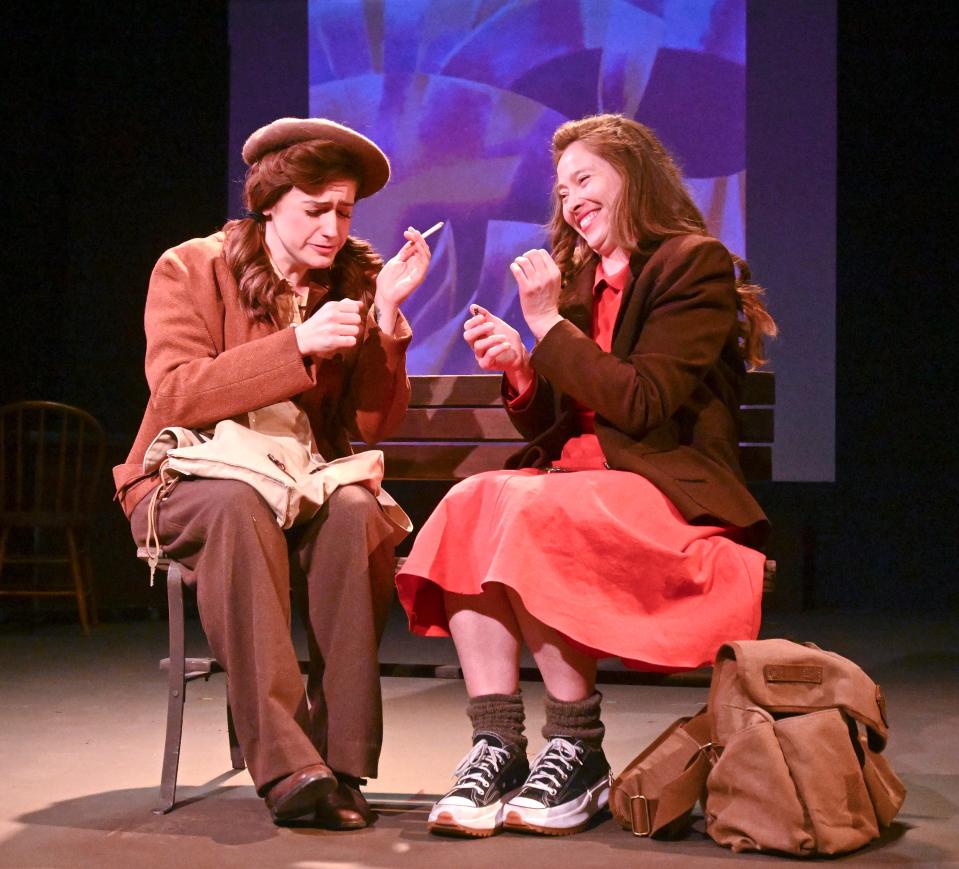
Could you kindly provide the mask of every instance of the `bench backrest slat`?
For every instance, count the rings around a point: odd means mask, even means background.
[[[466,408],[462,407],[442,407],[436,408],[417,407],[409,409],[403,422],[390,439],[398,441],[517,441],[520,437],[506,413],[499,407]],[[773,414],[771,408],[750,407],[741,409],[740,416],[741,441],[756,444],[772,443],[773,438]]]
[[[522,442],[478,442],[440,443],[434,442],[416,443],[381,442],[374,447],[384,452],[386,467],[386,480],[447,480],[458,481],[479,472],[502,468],[507,458],[522,446]],[[740,462],[746,479],[752,481],[769,480],[771,476],[771,449],[766,446],[745,445],[740,447]],[[357,449],[369,448],[356,444]]]
[[[391,439],[375,445],[385,453],[387,480],[460,480],[479,472],[502,468],[506,459],[524,444],[502,408],[499,375],[419,375],[410,378],[412,391],[410,405],[406,418]],[[749,372],[746,378],[740,416],[740,459],[746,479],[754,481],[769,480],[772,474],[772,444],[774,440],[774,420],[775,378],[771,372]],[[355,444],[356,449],[365,449],[363,444]]]
[[[412,389],[410,403],[410,407],[476,407],[501,405],[501,377],[497,375],[418,375],[410,377]]]

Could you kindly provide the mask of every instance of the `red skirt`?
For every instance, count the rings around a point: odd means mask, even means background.
[[[574,644],[600,657],[618,656],[629,666],[650,670],[683,670],[711,663],[722,642],[757,638],[765,556],[733,540],[737,529],[688,524],[664,494],[642,476],[626,472],[596,469],[554,474],[526,469],[477,474],[451,489],[418,534],[402,573],[397,576],[398,593],[413,633],[426,636],[449,636],[442,591],[479,595],[487,582],[501,583],[515,590],[532,616],[566,636]]]

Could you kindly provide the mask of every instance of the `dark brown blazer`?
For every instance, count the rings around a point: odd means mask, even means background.
[[[668,239],[650,256],[635,254],[630,262],[631,280],[627,282],[613,334],[612,353],[604,353],[591,338],[593,268],[580,271],[572,288],[573,302],[560,308],[565,320],[552,328],[535,347],[530,360],[538,376],[534,398],[522,411],[510,411],[514,424],[531,443],[511,459],[509,467],[542,467],[559,457],[564,442],[576,433],[572,398],[596,411],[595,429],[609,468],[636,472],[658,486],[688,522],[735,526],[745,530],[745,542],[758,546],[768,533],[768,521],[745,485],[738,457],[738,411],[745,370],[737,348],[737,298],[732,260],[724,246],[713,238],[690,234]]]

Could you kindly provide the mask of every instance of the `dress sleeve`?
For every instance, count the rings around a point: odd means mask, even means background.
[[[376,323],[372,304],[370,304],[364,337],[343,405],[344,420],[353,433],[367,443],[372,444],[390,435],[403,420],[409,403],[410,385],[406,368],[406,352],[412,337],[410,325],[402,313],[398,314],[393,336],[383,332]]]
[[[203,316],[197,303],[199,294],[216,292],[212,276],[192,274],[176,251],[167,251],[159,261],[152,274],[146,303],[145,322],[147,343],[146,374],[151,393],[151,407],[166,426],[208,427],[223,419],[293,397],[315,384],[314,366],[300,355],[293,329],[281,330],[226,350],[220,349],[214,336],[218,334],[222,343],[222,323],[213,323]]]
[[[605,351],[568,321],[559,322],[544,336],[532,353],[532,366],[550,382],[620,430],[637,439],[663,424],[681,407],[716,360],[736,323],[736,295],[733,265],[727,250],[716,240],[689,236],[668,252],[651,289],[650,306],[635,347],[625,360]]]

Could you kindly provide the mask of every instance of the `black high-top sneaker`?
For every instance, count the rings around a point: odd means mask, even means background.
[[[504,827],[508,830],[556,835],[566,835],[583,831],[591,818],[608,804],[610,767],[602,748],[592,748],[580,740],[557,737],[552,739],[534,760],[529,775],[520,791],[506,802],[504,809]]]
[[[473,748],[464,758],[454,772],[455,784],[447,794],[434,804],[429,816],[428,829],[433,833],[474,837],[489,837],[502,828],[503,799],[523,784],[529,773],[528,758],[517,746],[504,742],[494,734],[479,733],[475,735]]]

